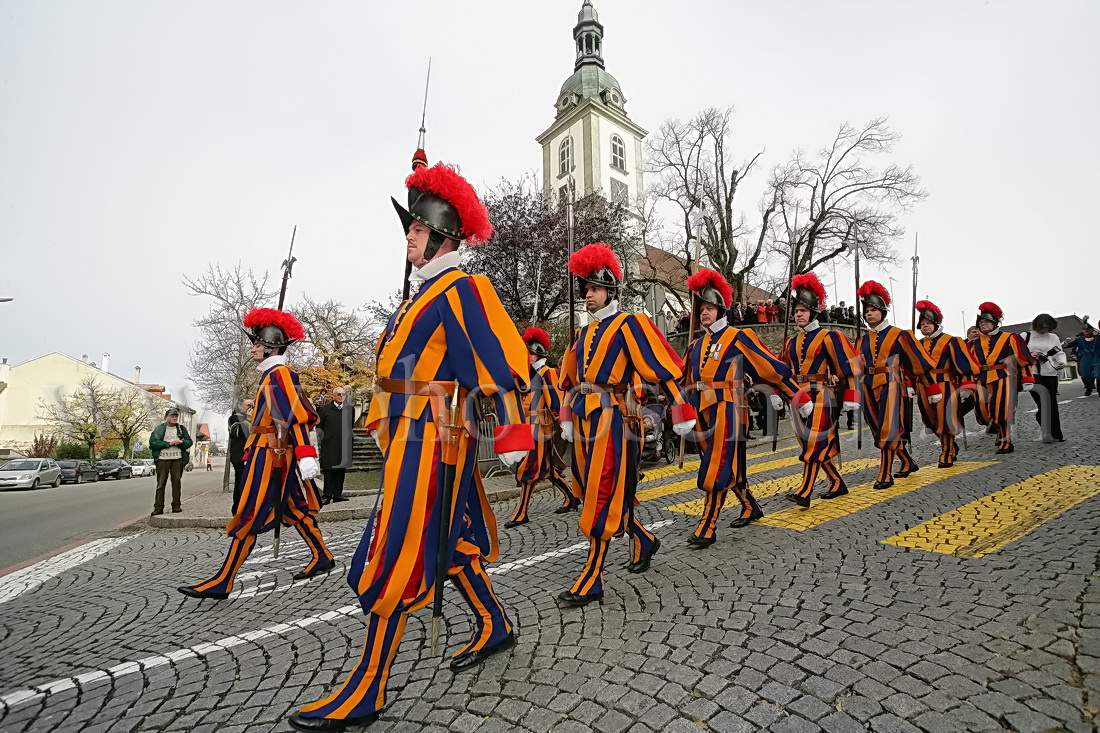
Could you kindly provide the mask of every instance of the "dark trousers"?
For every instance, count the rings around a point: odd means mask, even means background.
[[[184,466],[184,458],[168,460],[155,460],[157,483],[154,504],[154,512],[161,513],[164,509],[165,489],[170,476],[172,485],[172,511],[181,511],[181,479]]]
[[[341,468],[339,469],[323,469],[323,477],[324,481],[323,490],[323,497],[330,500],[342,497],[345,477],[346,469]]]
[[[1043,437],[1061,441],[1063,437],[1060,420],[1058,400],[1059,390],[1059,376],[1043,376],[1039,375],[1035,377],[1036,385],[1030,393],[1037,407],[1036,418],[1042,429]]]
[[[232,506],[232,510],[234,515],[236,514],[243,488],[243,481],[246,475],[246,470],[244,462],[232,462],[234,477],[234,482]]]

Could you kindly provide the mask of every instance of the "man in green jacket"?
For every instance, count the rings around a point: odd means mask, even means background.
[[[165,413],[165,422],[157,426],[150,435],[149,443],[156,467],[157,484],[153,510],[151,516],[164,514],[164,497],[167,481],[171,476],[172,486],[172,513],[182,512],[181,499],[181,479],[184,468],[190,459],[189,451],[193,442],[185,427],[179,423],[179,409],[172,407]]]

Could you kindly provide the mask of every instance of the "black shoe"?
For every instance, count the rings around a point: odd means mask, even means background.
[[[472,667],[481,663],[494,654],[500,652],[508,650],[515,645],[516,641],[515,636],[513,632],[509,632],[509,634],[501,641],[496,644],[476,650],[455,658],[450,663],[451,670],[457,672]]]
[[[661,544],[660,540],[655,538],[649,552],[642,556],[638,561],[630,563],[627,567],[628,572],[635,573],[642,573],[649,569],[652,557],[656,554]]]
[[[604,596],[603,592],[585,595],[575,594],[568,590],[562,592],[557,596],[558,600],[566,605],[579,607],[594,602],[602,601]]]
[[[873,484],[873,488],[877,490],[888,489],[894,485],[894,481],[892,479],[888,481],[877,481]]]
[[[580,506],[580,500],[575,500],[568,505],[564,505],[560,507],[553,512],[556,514],[562,514],[567,513],[578,510]]]
[[[786,495],[786,499],[804,508],[808,508],[812,501],[808,498],[797,496],[797,495],[788,493]]]
[[[716,542],[716,537],[704,538],[693,534],[689,536],[687,541],[690,546],[695,549],[702,549],[708,547]]]
[[[347,497],[341,496],[336,496],[338,497],[334,497],[330,500],[333,502],[346,502],[351,500]]]
[[[210,591],[199,591],[187,586],[177,587],[178,591],[186,596],[199,599],[226,600],[230,594],[226,592],[219,593]]]
[[[938,468],[949,468],[953,466],[955,462],[942,462],[942,461],[938,463]]]
[[[156,516],[163,515],[165,511],[161,510],[153,510],[150,515],[151,517]]]
[[[833,499],[849,494],[849,490],[845,487],[840,489],[828,491],[820,494],[819,498],[825,500]]]
[[[292,728],[303,731],[341,731],[353,726],[366,726],[378,719],[378,713],[372,713],[366,716],[342,719],[318,718],[305,717],[296,712],[288,716],[288,722]]]
[[[329,504],[333,501],[331,497],[322,497],[320,501],[320,505],[323,507]]]
[[[1001,448],[997,449],[996,454],[1006,454],[1014,452],[1014,446],[1010,444],[1008,447]]]
[[[747,526],[755,520],[761,518],[758,516],[751,517],[740,517],[732,521],[730,525],[731,528],[741,528]]]
[[[917,472],[919,470],[919,466],[916,466],[909,470],[899,471],[893,474],[895,478],[903,478],[907,477],[913,473]]]
[[[183,512],[182,508],[174,508],[170,511],[173,513],[181,513]]]
[[[312,578],[329,572],[336,566],[336,560],[332,559],[326,564],[319,564],[311,570],[304,571],[297,573],[292,576],[292,579],[296,581]]]
[[[531,520],[527,519],[521,520],[511,520],[505,523],[504,526],[506,528],[511,528],[522,525],[526,524]]]

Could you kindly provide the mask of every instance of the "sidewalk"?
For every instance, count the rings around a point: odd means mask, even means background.
[[[178,514],[168,513],[138,521],[157,528],[213,528],[224,529],[231,519],[232,494],[222,492],[219,487],[185,499],[182,507],[184,511]],[[344,494],[350,501],[324,505],[317,516],[318,522],[326,522],[368,519],[375,504],[377,489],[354,489],[346,488]],[[519,495],[519,489],[511,474],[482,479],[490,503],[497,503],[516,499]],[[792,444],[794,437],[790,422],[780,422],[778,447],[785,448]],[[758,430],[748,444],[749,453],[771,450],[771,440],[760,436]],[[642,464],[643,473],[658,468],[665,468],[663,461],[656,464]],[[540,482],[535,492],[553,489],[549,482]],[[667,472],[660,472],[652,481],[657,483],[667,479]],[[698,461],[697,456],[690,454],[685,458],[685,462]],[[353,483],[352,474],[348,474],[349,483]]]

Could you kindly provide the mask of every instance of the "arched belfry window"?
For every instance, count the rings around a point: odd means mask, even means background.
[[[573,145],[572,138],[568,136],[562,140],[559,149],[559,175],[563,176],[569,174],[573,168]]]
[[[618,135],[612,135],[611,140],[611,165],[620,170],[626,171],[625,159],[626,151],[624,140]]]

